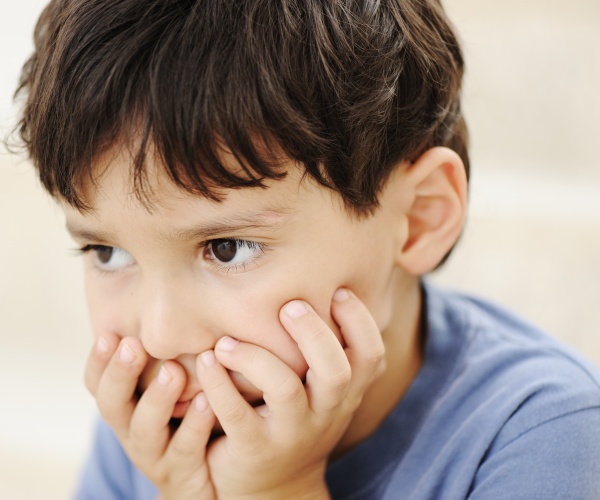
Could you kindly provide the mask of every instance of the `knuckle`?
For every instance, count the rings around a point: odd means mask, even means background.
[[[293,401],[299,398],[304,391],[304,388],[299,379],[295,374],[288,374],[284,379],[280,381],[278,388],[278,398],[283,402],[288,402]]]
[[[262,359],[263,353],[259,349],[253,348],[249,348],[244,353],[244,358],[246,358],[241,361],[247,366],[255,366],[262,363]]]
[[[240,424],[245,420],[246,414],[246,409],[242,406],[238,404],[234,404],[224,409],[223,414],[223,419],[233,425]]]
[[[175,439],[171,441],[171,446],[173,453],[181,457],[187,458],[194,456],[198,454],[198,448],[195,443],[190,440],[177,440]]]
[[[331,331],[327,325],[323,322],[319,322],[319,324],[314,327],[310,332],[308,336],[309,338],[309,342],[317,342],[321,340],[324,336],[331,333]]]
[[[148,434],[145,429],[140,426],[136,425],[132,425],[129,430],[129,439],[133,446],[138,447],[142,443],[146,442],[148,438]]]
[[[365,356],[365,364],[368,368],[376,370],[379,366],[385,359],[385,350],[382,343],[375,348]]]
[[[338,370],[329,374],[328,379],[328,383],[334,390],[339,391],[345,391],[349,386],[351,380],[352,372],[350,365],[347,364]]]
[[[218,394],[227,390],[228,381],[224,379],[213,379],[209,380],[205,379],[202,382],[203,389],[206,394]]]

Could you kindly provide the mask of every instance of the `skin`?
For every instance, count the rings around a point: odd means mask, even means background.
[[[379,209],[372,216],[359,218],[347,211],[339,195],[302,176],[301,168],[289,162],[286,179],[267,183],[268,189],[229,190],[221,204],[185,193],[169,182],[159,165],[149,162],[148,169],[153,195],[150,211],[131,195],[129,158],[111,151],[97,162],[98,179],[85,194],[93,210],[82,213],[63,203],[68,229],[84,250],[85,286],[95,342],[86,368],[86,384],[97,401],[102,417],[113,429],[131,460],[159,489],[163,498],[328,498],[323,476],[328,461],[347,451],[371,434],[403,395],[421,365],[419,275],[422,269],[433,268],[457,239],[464,217],[466,183],[456,156],[439,147],[410,168],[400,165],[381,192]],[[234,245],[234,260],[222,263],[215,240],[240,240],[253,242]],[[169,422],[172,417],[183,417],[175,432]]]

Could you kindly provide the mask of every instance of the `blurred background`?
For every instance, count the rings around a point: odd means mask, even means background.
[[[461,242],[446,266],[430,279],[446,285],[484,295],[511,308],[577,348],[600,365],[600,159],[600,2],[596,0],[543,0],[488,2],[477,0],[449,0],[444,2],[462,37],[468,68],[464,93],[464,105],[472,136],[472,177],[469,221]],[[27,161],[0,150],[0,391],[2,402],[0,417],[0,499],[65,499],[70,495],[89,444],[95,404],[83,388],[82,371],[90,342],[78,260],[71,255],[73,244],[66,235],[59,209],[40,189]],[[20,67],[32,49],[31,32],[45,0],[0,3],[0,130],[4,136],[14,123],[16,112],[11,102]]]

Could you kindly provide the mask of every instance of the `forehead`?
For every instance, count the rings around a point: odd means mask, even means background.
[[[88,177],[79,182],[79,187],[86,204],[94,210],[101,204],[103,199],[121,200],[126,206],[135,205],[137,200],[150,211],[168,205],[169,201],[187,199],[204,199],[204,196],[193,193],[196,180],[190,177],[190,184],[182,179],[183,186],[175,183],[169,173],[169,169],[165,166],[151,145],[141,168],[134,166],[135,161],[132,151],[137,146],[133,143],[118,143],[98,156],[93,163]],[[277,164],[284,179],[294,177],[292,181],[282,183],[266,180],[262,182],[270,189],[248,189],[244,187],[228,188],[220,186],[206,178],[198,171],[195,175],[208,187],[210,192],[207,196],[210,200],[213,194],[215,200],[235,198],[237,193],[243,193],[243,198],[247,199],[275,197],[278,192],[288,191],[294,184],[298,184],[304,175],[304,168],[298,163],[288,159],[278,150],[273,152],[273,162]],[[219,151],[219,160],[223,169],[236,178],[251,182],[257,179],[238,163],[235,155],[223,147]],[[188,184],[193,187],[187,189]]]
[[[220,201],[192,194],[174,184],[160,164],[151,158],[147,158],[146,173],[147,189],[150,194],[147,200],[140,200],[134,190],[130,155],[113,150],[99,158],[94,167],[96,176],[82,185],[82,191],[90,210],[81,212],[63,203],[70,232],[76,236],[86,236],[129,231],[140,232],[140,227],[149,222],[160,227],[165,239],[178,239],[193,232],[198,237],[208,237],[222,229],[262,227],[276,227],[299,212],[309,212],[317,210],[328,190],[311,180],[297,164],[288,162],[284,179],[264,181],[265,187],[252,187],[220,190]]]

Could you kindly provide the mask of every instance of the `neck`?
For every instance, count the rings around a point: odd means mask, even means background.
[[[388,415],[402,398],[416,376],[422,364],[421,319],[422,300],[419,280],[417,279],[404,287],[397,286],[393,298],[393,310],[390,321],[382,333],[385,348],[386,368],[383,374],[375,380],[366,393],[362,402],[352,419],[346,432],[331,455],[335,459],[347,452],[374,433]]]

